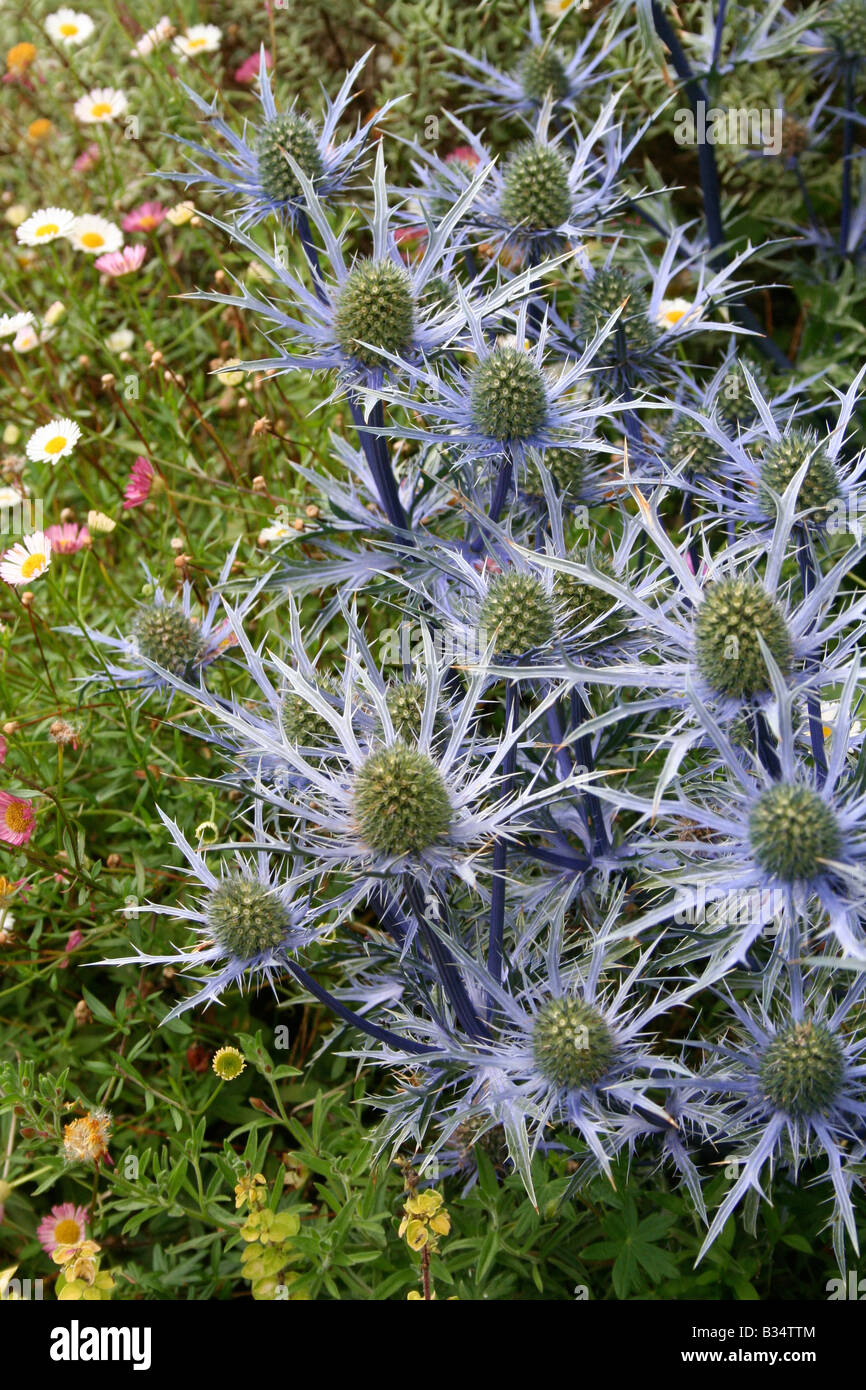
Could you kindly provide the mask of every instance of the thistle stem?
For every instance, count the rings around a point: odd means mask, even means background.
[[[398,1050],[424,1056],[434,1050],[430,1047],[410,1039],[404,1039],[386,1029],[382,1028],[350,1009],[319,984],[298,963],[288,960],[288,967],[305,989],[345,1022],[374,1038]]]
[[[819,698],[813,690],[806,695],[806,705],[809,724],[810,742],[815,763],[816,778],[819,786],[823,786],[827,776],[827,762]],[[816,566],[805,533],[798,548],[798,559],[803,597],[805,598],[813,591],[817,578]],[[813,670],[817,669],[817,661],[810,658],[806,665]]]
[[[505,873],[507,865],[507,843],[504,837],[499,837],[494,846],[488,948],[488,970],[495,983],[500,985],[502,977],[505,901]],[[505,732],[507,736],[512,732],[518,716],[519,706],[519,685],[517,681],[507,681],[505,693]],[[516,746],[513,741],[504,756],[502,794],[508,795],[516,764]]]
[[[486,1030],[470,1000],[454,957],[436,932],[428,924],[424,902],[417,884],[407,879],[406,884],[406,894],[417,921],[420,935],[428,951],[433,966],[460,1024],[472,1038],[483,1038],[486,1034]]]

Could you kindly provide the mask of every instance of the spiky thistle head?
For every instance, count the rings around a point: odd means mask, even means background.
[[[714,402],[718,415],[726,426],[749,426],[756,420],[757,412],[745,376],[739,364],[734,364],[724,375],[719,385]],[[765,373],[760,365],[748,363],[750,374],[763,395],[767,394],[768,387]]]
[[[772,515],[775,509],[773,494],[781,496],[799,469],[809,461],[799,492],[798,501],[802,508],[826,513],[839,498],[839,481],[835,466],[826,451],[811,432],[795,429],[765,447],[760,466],[759,501],[762,508]]]
[[[496,347],[476,368],[471,379],[471,404],[474,423],[481,433],[499,441],[528,439],[546,425],[549,412],[548,395],[542,372],[529,355],[516,347]]]
[[[815,789],[800,783],[778,782],[762,792],[752,809],[749,820],[749,838],[753,854],[764,872],[788,883],[815,878],[827,869],[823,861],[836,859],[840,850],[841,832],[835,812]]]
[[[265,884],[254,878],[235,876],[225,880],[210,892],[205,909],[206,920],[218,944],[227,954],[242,960],[246,960],[279,947],[285,939],[290,926],[289,913],[280,896]]]
[[[411,742],[417,740],[420,734],[426,698],[426,687],[422,680],[404,680],[391,683],[386,692],[386,704],[396,737],[404,741]]]
[[[821,22],[822,33],[828,36],[846,59],[861,59],[866,57],[866,0],[834,0],[826,12]]]
[[[322,177],[323,169],[316,129],[308,118],[293,112],[288,112],[276,116],[265,124],[260,133],[255,148],[260,183],[267,197],[276,203],[292,201],[301,198],[302,189],[286,157],[290,155],[312,183]]]
[[[525,54],[520,65],[520,80],[524,95],[528,100],[542,105],[549,91],[555,101],[561,100],[568,94],[569,86],[566,65],[560,51],[550,45],[533,45]]]
[[[568,178],[568,167],[564,156],[557,148],[543,143],[530,141],[522,144],[508,159],[503,176],[504,184],[500,205],[501,216],[512,227],[520,226],[535,231],[557,228],[568,220],[572,204]]]
[[[673,467],[685,466],[694,473],[704,472],[718,458],[718,447],[709,435],[705,433],[698,423],[684,417],[672,426],[665,439],[665,454],[669,463]]]
[[[632,351],[645,351],[652,347],[658,336],[658,330],[649,317],[649,301],[645,292],[632,275],[621,266],[609,266],[596,271],[592,277],[587,279],[578,296],[576,319],[578,330],[583,340],[589,340],[622,304],[627,301],[617,325]]]
[[[792,642],[785,618],[781,610],[759,582],[748,578],[726,578],[708,586],[697,614],[695,632],[696,660],[700,674],[709,687],[718,694],[747,699],[770,689],[768,670],[758,639],[760,635],[783,674],[790,672],[792,656]]]
[[[564,630],[570,633],[577,632],[591,624],[595,624],[590,635],[595,640],[610,640],[622,632],[625,625],[621,616],[616,614],[616,600],[608,593],[580,577],[558,570],[554,577],[554,595],[560,610],[560,622]],[[616,578],[614,567],[607,556],[591,554],[588,548],[579,548],[571,553],[569,558],[584,565],[588,564],[591,557],[594,568],[611,580]]]
[[[551,1085],[570,1090],[586,1089],[598,1083],[610,1069],[616,1053],[614,1038],[605,1019],[597,1008],[577,996],[549,999],[539,1009],[534,1020],[532,1043],[535,1062],[541,1074]]]
[[[415,306],[410,276],[407,270],[389,259],[360,260],[349,273],[338,294],[334,324],[337,339],[345,354],[373,369],[386,363],[386,359],[374,349],[378,347],[396,355],[406,355],[411,346],[415,325]]]
[[[283,732],[291,745],[304,748],[316,748],[324,741],[332,741],[335,733],[327,720],[301,695],[288,689],[283,695],[280,710],[280,721]],[[317,679],[321,690],[336,697],[340,692],[336,681],[328,675],[318,675]]]
[[[807,1018],[789,1024],[777,1033],[764,1052],[760,1068],[760,1078],[766,1097],[776,1109],[796,1118],[823,1113],[831,1107],[843,1083],[845,1066],[843,1048],[826,1023]]]
[[[585,458],[578,450],[557,446],[546,449],[541,456],[541,461],[549,473],[560,492],[575,497],[579,496],[583,487],[586,474]],[[532,458],[527,458],[521,483],[522,490],[531,496],[543,496],[544,489],[539,468]]]
[[[538,576],[519,570],[506,570],[492,578],[480,609],[478,626],[480,638],[485,645],[492,640],[496,654],[516,657],[549,642],[554,635],[556,614],[554,602]]]
[[[354,815],[360,837],[374,851],[391,856],[402,856],[422,852],[447,835],[452,823],[453,811],[445,782],[439,769],[428,755],[402,742],[398,742],[368,755],[355,775],[353,797]]]
[[[176,604],[151,604],[140,608],[133,622],[131,635],[141,655],[176,676],[185,676],[204,653],[205,642],[199,625]]]

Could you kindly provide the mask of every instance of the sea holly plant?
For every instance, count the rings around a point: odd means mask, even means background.
[[[447,47],[451,109],[413,125],[411,102],[371,97],[380,55],[354,51],[318,101],[290,84],[285,54],[262,48],[225,84],[204,65],[213,36],[181,34],[185,82],[174,81],[167,178],[197,200],[126,218],[140,230],[193,227],[205,252],[191,265],[162,254],[179,333],[218,335],[187,376],[147,337],[156,406],[121,394],[114,371],[96,378],[120,421],[67,418],[66,387],[23,449],[53,480],[108,437],[139,439],[123,502],[128,532],[93,507],[86,537],[68,521],[27,538],[0,570],[41,643],[31,587],[56,581],[58,556],[74,552],[112,584],[108,554],[165,503],[174,589],[152,554],[110,623],[90,618],[82,588],[57,580],[61,635],[82,707],[120,707],[136,737],[135,852],[93,866],[67,817],[39,868],[82,903],[117,872],[123,911],[99,929],[90,965],[120,974],[118,1077],[133,1086],[148,1029],[183,1038],[200,1108],[184,1108],[181,1081],[142,1091],[197,1136],[165,1201],[154,1178],[148,1211],[181,1213],[219,1233],[235,1189],[234,1258],[257,1299],[344,1288],[320,1249],[352,1261],[356,1233],[381,1250],[384,1222],[420,1261],[422,1298],[446,1297],[473,1203],[518,1199],[515,1250],[547,1213],[591,1231],[580,1259],[610,1263],[615,1295],[685,1277],[673,1203],[689,1211],[691,1259],[709,1264],[744,1229],[783,1221],[790,1200],[843,1270],[857,1248],[866,1170],[866,753],[864,749],[864,357],[855,314],[866,221],[857,193],[866,10],[845,0],[793,17],[784,5],[639,5],[529,7],[498,51]],[[202,1059],[185,1030],[254,1006],[275,1011],[312,1066],[326,1057],[353,1136],[369,1121],[361,1167],[323,1133],[325,1102],[246,1033]],[[677,123],[764,66],[779,84],[782,145],[720,158],[710,141],[676,142]],[[34,264],[42,242],[107,236],[115,252],[93,271],[134,308],[120,228],[55,207],[16,224],[21,257]],[[75,1206],[81,1238],[53,1253],[68,1288],[122,1286]],[[189,486],[214,492],[207,567],[192,560],[181,495],[163,481],[173,452]],[[58,322],[8,305],[0,324],[15,361],[53,341]],[[286,1196],[293,1170],[274,1175],[260,1130],[281,1125],[303,1153],[305,1199]],[[817,328],[791,283],[840,301],[820,351],[797,353]],[[0,840],[26,851],[37,812],[6,790]],[[209,1106],[232,1133],[206,1192],[201,1143]],[[358,1174],[377,1162],[410,1176],[395,1203]],[[154,410],[172,432],[154,465],[138,453]],[[779,180],[790,216],[742,193],[757,178]],[[133,1180],[105,1169],[108,1139],[87,1161],[133,1205]],[[86,122],[116,118],[124,94],[92,92]],[[76,728],[55,733],[59,806]],[[0,939],[12,940],[7,903],[29,884],[0,880]],[[61,1135],[60,1093],[46,1105],[32,1134]],[[90,992],[75,1009],[79,1019],[116,1017]],[[387,1296],[416,1278],[405,1252]],[[655,1183],[665,1210],[644,1212],[642,1186]],[[107,1126],[102,1104],[67,1122]],[[139,841],[162,859],[148,884]],[[141,34],[145,57],[168,38]],[[45,708],[64,677],[50,670]],[[494,1254],[472,1265],[482,1285]]]

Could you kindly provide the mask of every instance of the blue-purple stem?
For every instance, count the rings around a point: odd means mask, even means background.
[[[815,763],[816,778],[819,786],[823,786],[827,776],[827,761],[819,699],[816,692],[807,692],[806,701],[811,746]],[[813,558],[809,546],[808,539],[804,534],[798,549],[798,559],[802,592],[805,599],[812,591],[818,578]],[[817,669],[817,661],[811,658],[806,666],[813,670]]]
[[[428,1046],[402,1037],[381,1027],[350,1009],[323,987],[296,962],[289,960],[286,964],[304,988],[345,1022],[383,1043],[400,1051],[421,1055],[425,1055],[434,1050]]]
[[[473,1038],[479,1039],[487,1036],[487,1029],[479,1017],[468,995],[457,963],[444,941],[428,924],[424,902],[417,884],[407,879],[405,888],[406,894],[418,924],[419,933],[429,955],[436,974],[462,1028]]]
[[[507,865],[507,841],[501,836],[494,843],[488,949],[488,970],[495,983],[501,984],[502,975],[505,905],[505,873]],[[510,735],[517,720],[519,708],[519,686],[517,681],[510,680],[506,683],[504,716],[506,736]],[[503,778],[501,792],[504,797],[508,794],[516,764],[516,745],[512,743],[503,760]]]
[[[389,458],[385,436],[373,433],[367,427],[362,408],[355,394],[349,390],[347,397],[354,425],[370,469],[381,505],[391,523],[398,531],[409,532],[410,524],[399,496],[399,492]],[[384,425],[384,404],[378,400],[370,413],[370,423],[377,429]]]

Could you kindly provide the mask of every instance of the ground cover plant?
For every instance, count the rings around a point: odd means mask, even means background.
[[[866,1202],[866,756],[863,751],[863,471],[866,0],[808,4],[586,3],[184,4],[164,16],[160,5],[3,10],[2,127],[0,749],[0,1293],[75,1300],[741,1300],[839,1297],[857,1266]]]

